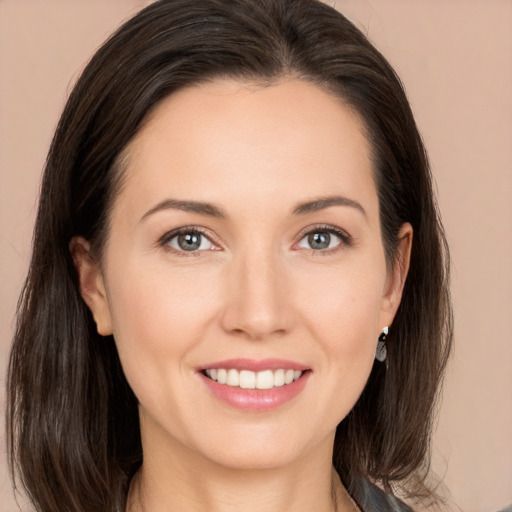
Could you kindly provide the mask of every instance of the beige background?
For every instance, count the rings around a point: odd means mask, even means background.
[[[434,467],[452,493],[452,502],[466,512],[496,511],[512,501],[512,0],[338,0],[335,5],[365,31],[394,65],[405,85],[430,154],[439,193],[439,200],[453,255],[453,294],[456,317],[456,349],[450,365],[434,446]],[[141,0],[0,0],[0,376],[3,383],[15,304],[27,266],[40,172],[56,122],[70,89],[85,62],[112,29],[146,3]],[[0,512],[16,511],[5,462],[5,437],[2,429],[0,463]]]

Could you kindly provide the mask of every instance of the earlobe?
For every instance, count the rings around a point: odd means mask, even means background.
[[[91,255],[90,248],[90,243],[82,237],[74,237],[70,242],[69,247],[78,276],[80,294],[92,313],[99,334],[105,336],[112,334],[112,325],[110,311],[105,287],[103,278],[99,264]]]
[[[386,288],[383,299],[383,314],[388,317],[383,320],[383,325],[390,325],[395,315],[400,303],[405,283],[409,269],[411,252],[413,240],[413,231],[412,226],[408,223],[404,223],[401,227],[397,237],[398,242],[393,262],[393,268],[389,270],[389,275],[386,284]]]

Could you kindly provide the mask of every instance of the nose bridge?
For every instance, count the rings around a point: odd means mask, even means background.
[[[227,330],[242,333],[252,339],[259,339],[275,333],[284,333],[290,328],[289,321],[289,305],[286,299],[287,279],[284,263],[275,249],[270,243],[251,245],[234,257],[230,275],[229,296],[224,313],[224,326]]]

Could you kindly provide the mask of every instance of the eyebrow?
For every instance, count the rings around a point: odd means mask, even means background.
[[[361,204],[356,201],[343,196],[330,196],[319,198],[298,204],[293,211],[293,215],[303,215],[311,212],[320,211],[335,206],[345,206],[354,208],[362,213],[365,218],[367,217],[366,212]]]
[[[171,199],[167,199],[162,201],[148,211],[142,216],[141,221],[153,214],[159,211],[170,209],[180,210],[182,211],[196,213],[207,216],[218,218],[227,218],[226,213],[220,208],[209,203],[194,201],[187,201]]]
[[[163,210],[172,209],[195,213],[216,218],[226,219],[228,216],[223,209],[210,203],[195,201],[190,201],[171,199],[167,199],[162,201],[148,211],[142,216],[141,221],[155,213]],[[335,206],[344,206],[354,208],[362,213],[366,219],[366,212],[360,203],[354,200],[341,196],[328,196],[304,202],[297,205],[292,212],[293,215],[304,215],[308,213],[319,211]]]

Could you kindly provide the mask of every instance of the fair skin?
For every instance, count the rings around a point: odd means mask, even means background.
[[[144,462],[131,487],[128,506],[130,512],[175,510],[225,512],[245,510],[256,512],[357,510],[331,467],[335,427],[350,411],[362,391],[373,365],[377,339],[383,327],[391,324],[398,307],[408,266],[413,229],[406,223],[400,231],[396,265],[387,265],[382,245],[377,196],[368,147],[359,118],[339,100],[314,85],[285,78],[267,88],[225,79],[187,88],[165,99],[152,113],[126,151],[124,182],[112,210],[108,240],[100,263],[91,256],[87,240],[75,238],[70,245],[79,274],[82,295],[92,312],[100,334],[113,334],[125,374],[138,399]],[[268,390],[247,390],[214,381],[205,373],[229,360],[237,371],[300,367],[298,381]]]

